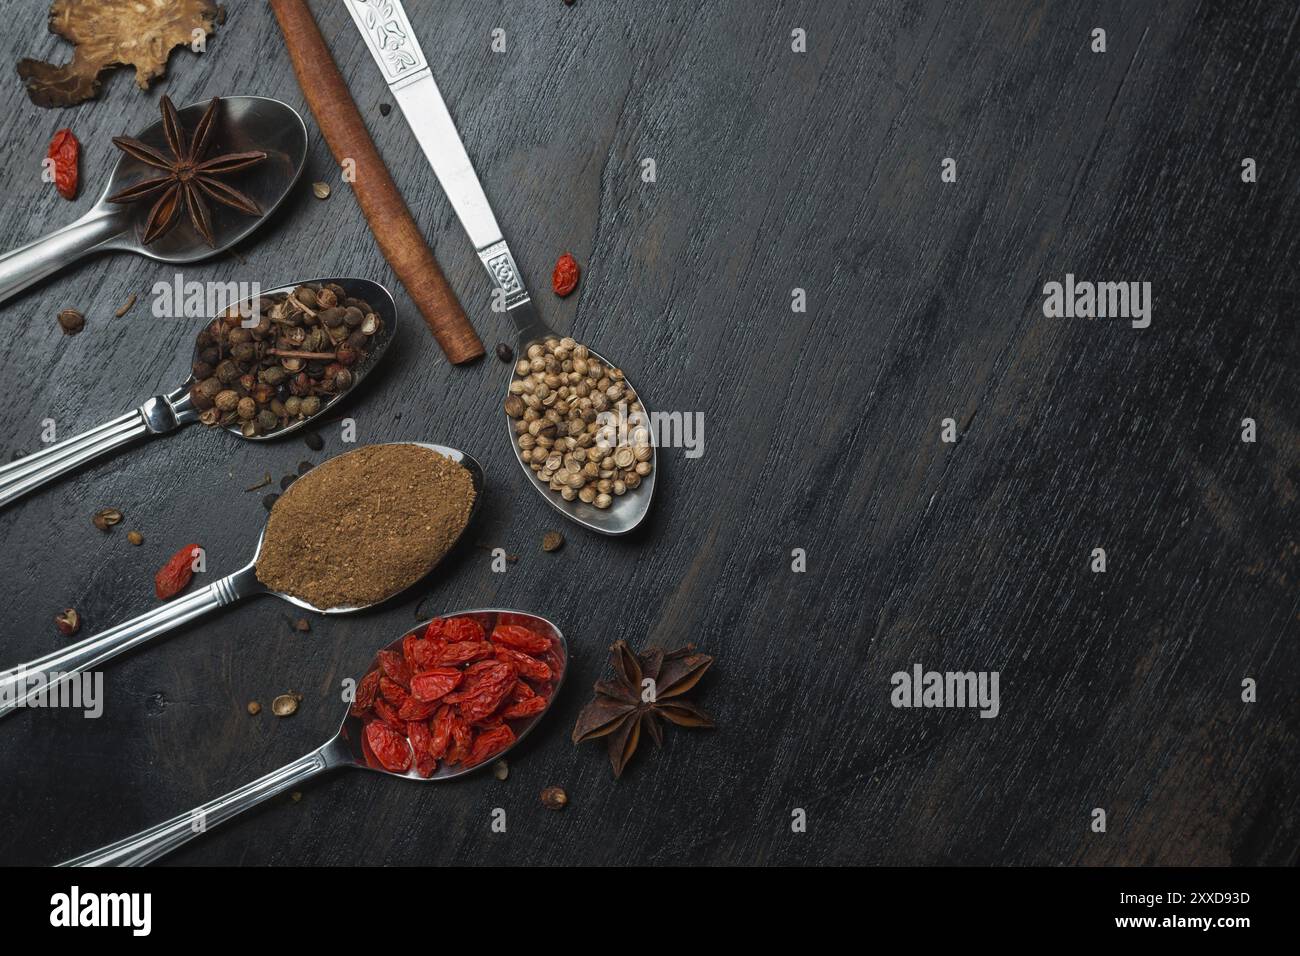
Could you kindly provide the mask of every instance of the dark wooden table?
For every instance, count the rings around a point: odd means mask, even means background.
[[[431,439],[470,449],[489,469],[489,498],[470,541],[427,585],[381,612],[290,629],[291,609],[268,597],[215,615],[105,667],[105,713],[21,712],[0,725],[0,860],[49,864],[151,825],[273,769],[324,741],[338,724],[340,683],[420,615],[490,604],[551,615],[572,638],[571,682],[545,723],[510,759],[510,771],[427,788],[353,772],[322,778],[194,841],[168,859],[176,864],[703,863],[1295,864],[1300,843],[1297,748],[1300,415],[1295,371],[1300,11],[1292,4],[630,3],[407,1],[423,45],[525,274],[551,322],[620,359],[654,408],[704,414],[704,456],[665,450],[652,519],[630,539],[605,540],[566,525],[564,550],[544,555],[539,539],[558,517],[526,487],[501,433],[498,360],[450,368],[382,258],[307,111],[268,8],[235,0],[205,56],[177,51],[165,78],[145,95],[119,70],[96,101],[62,112],[33,107],[12,69],[22,55],[66,59],[70,48],[45,33],[45,2],[22,0],[6,12],[0,90],[0,233],[15,246],[89,209],[116,156],[108,137],[154,123],[160,93],[183,103],[234,92],[278,96],[304,112],[314,135],[305,179],[276,221],[233,254],[182,270],[185,280],[282,282],[322,272],[366,276],[394,287],[405,329],[384,377],[352,404],[361,442]],[[266,515],[252,483],[348,448],[331,427],[321,454],[296,439],[256,446],[196,426],[84,470],[3,511],[3,662],[15,665],[63,645],[52,615],[74,605],[88,635],[153,607],[152,573],[182,543],[206,545],[211,578],[245,562]],[[105,255],[2,306],[0,440],[4,456],[39,447],[43,418],[70,436],[184,380],[195,323],[151,317],[151,287],[178,271],[141,258]],[[639,645],[694,642],[719,660],[696,693],[720,729],[673,733],[614,782],[601,747],[569,743],[574,721],[616,638]],[[393,174],[489,348],[508,336],[469,244],[405,124],[340,3],[315,2],[316,15]],[[1153,323],[1043,317],[1043,284],[1065,278],[1153,283]],[[1000,672],[1001,713],[891,707],[892,673],[928,670]],[[85,145],[81,196],[69,204],[39,181],[39,161],[54,130],[70,124]],[[585,268],[578,294],[559,301],[547,290],[551,265],[568,249]],[[305,695],[296,717],[248,716],[245,704],[292,690]],[[86,312],[86,332],[66,339],[54,319],[65,306]],[[111,504],[128,517],[109,535],[90,526],[91,513]],[[564,786],[572,804],[557,815],[537,799],[544,786]],[[495,545],[520,555],[504,575],[489,567]],[[944,157],[957,159],[957,182],[940,181]],[[335,186],[328,202],[312,198],[313,179]],[[791,52],[793,28],[807,30],[807,53]],[[806,548],[807,572],[792,573],[792,549]],[[506,809],[507,832],[491,832],[493,808]],[[1258,182],[1241,181],[1244,157],[1257,161]],[[1107,52],[1089,49],[1095,27],[1106,29]],[[1093,548],[1106,550],[1106,573],[1090,570]],[[112,313],[133,292],[141,301],[122,319]],[[1257,441],[1242,442],[1242,418],[1257,422]],[[657,182],[642,182],[642,159],[655,159]],[[1106,810],[1107,832],[1092,832],[1093,808]]]

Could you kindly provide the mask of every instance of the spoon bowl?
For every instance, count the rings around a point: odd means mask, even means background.
[[[475,499],[464,527],[447,552],[425,570],[418,580],[376,602],[367,605],[320,608],[293,596],[272,590],[257,577],[256,566],[265,538],[265,527],[258,541],[253,560],[242,568],[205,586],[181,595],[138,617],[27,663],[0,671],[0,717],[26,706],[37,695],[181,625],[240,600],[262,594],[271,594],[303,609],[330,615],[354,613],[390,601],[422,580],[450,553],[472,524],[482,501],[484,485],[482,468],[474,458],[457,449],[427,443],[409,442],[425,447],[457,462],[468,471],[475,490]]]
[[[237,186],[261,208],[262,216],[246,216],[218,203],[209,204],[216,247],[211,247],[195,232],[186,216],[176,226],[147,246],[140,242],[149,205],[148,201],[124,206],[107,203],[107,197],[134,183],[157,176],[159,171],[123,153],[96,207],[124,210],[129,214],[128,227],[103,247],[134,252],[166,263],[187,263],[201,260],[229,249],[252,233],[280,206],[302,174],[307,154],[308,134],[303,118],[291,107],[279,100],[256,96],[221,97],[219,127],[209,155],[257,150],[267,153],[267,159],[239,177]],[[161,119],[135,138],[167,154],[168,149]],[[209,103],[205,101],[187,106],[178,112],[187,135],[191,134]]]
[[[318,775],[340,767],[357,767],[395,777],[426,782],[445,782],[479,770],[506,756],[531,732],[550,710],[566,676],[568,659],[567,642],[557,626],[545,618],[522,611],[491,608],[449,613],[442,617],[474,617],[482,623],[489,634],[496,623],[522,623],[552,638],[552,654],[547,657],[560,667],[542,711],[533,716],[510,722],[516,738],[505,748],[470,767],[447,767],[444,762],[426,779],[413,768],[402,774],[372,765],[362,747],[363,719],[352,714],[349,703],[337,734],[320,747],[289,764],[193,810],[127,838],[58,865],[66,867],[143,865],[158,859],[218,823]],[[382,650],[401,651],[405,634],[387,645]],[[427,621],[416,626],[417,630],[428,625]],[[203,827],[195,827],[196,821],[202,821]]]
[[[651,472],[642,479],[638,487],[614,498],[609,508],[601,509],[580,500],[567,501],[540,479],[520,454],[513,419],[505,415],[509,443],[515,458],[533,487],[551,506],[576,523],[598,533],[613,536],[627,534],[638,526],[649,511],[658,472],[657,448],[653,429],[648,427],[650,413],[640,390],[625,376],[624,381],[635,393],[642,406],[651,443]],[[534,330],[520,331],[517,355],[526,355],[528,347],[551,336],[560,337],[554,332],[537,335]],[[587,346],[592,357],[612,367],[620,367]],[[505,396],[510,396],[509,387],[516,377],[512,366],[507,377]]]
[[[381,328],[370,339],[370,346],[365,359],[352,367],[353,383],[346,391],[332,395],[325,399],[315,414],[263,435],[244,435],[239,427],[233,424],[224,426],[224,430],[248,441],[260,442],[275,440],[304,428],[313,422],[321,419],[334,407],[356,390],[370,374],[386,352],[396,332],[397,312],[391,292],[381,284],[366,279],[325,277],[304,280],[262,292],[258,299],[291,292],[299,286],[335,284],[343,288],[351,297],[363,300],[373,308],[381,321]],[[232,307],[242,309],[253,306],[255,299],[249,298]],[[196,383],[192,375],[184,387],[187,392],[184,401],[189,402],[188,389]],[[196,345],[193,358],[198,361],[200,349]]]
[[[305,121],[293,108],[278,100],[255,96],[223,96],[215,146],[223,151],[262,150],[268,158],[237,181],[240,189],[256,201],[263,213],[258,217],[245,216],[214,202],[211,212],[215,247],[207,246],[186,218],[147,247],[140,241],[149,203],[122,205],[107,202],[107,196],[157,173],[130,156],[122,155],[95,205],[77,221],[0,257],[0,303],[91,252],[114,250],[130,252],[172,264],[196,262],[224,252],[260,227],[281,205],[301,175],[306,160],[308,139]],[[202,102],[178,110],[187,135],[191,134],[208,103]],[[166,149],[161,119],[135,137],[149,145]]]
[[[167,393],[150,398],[139,407],[97,427],[0,466],[0,509],[56,478],[93,460],[141,440],[167,434],[199,420],[199,412],[191,400],[190,391],[195,379],[191,375],[185,384]],[[396,331],[396,308],[391,294],[383,285],[363,279],[347,277],[330,277],[296,282],[262,293],[263,296],[289,291],[306,282],[338,284],[353,296],[369,303],[382,320],[382,327],[375,335],[365,360],[353,367],[354,382],[348,390],[327,398],[313,415],[264,435],[244,436],[237,426],[225,428],[240,438],[255,442],[275,440],[301,430],[322,419],[361,385],[362,381],[370,376],[386,353]]]
[[[283,592],[273,591],[256,578],[255,568],[263,547],[266,531],[265,525],[257,541],[253,560],[236,575],[248,574],[250,580],[242,586],[250,595],[259,591],[272,595],[306,610],[322,614],[335,615],[349,614],[369,609],[393,600],[416,585],[418,581],[380,601],[365,605],[321,608],[301,599]],[[475,498],[465,525],[454,544],[440,560],[425,571],[425,577],[435,569],[439,563],[455,550],[455,545],[471,526],[481,507],[485,486],[485,477],[481,466],[477,460],[461,450],[442,445],[420,442],[394,442],[385,444],[410,444],[426,448],[460,464],[469,473],[475,493]]]
[[[439,782],[457,778],[479,770],[494,760],[501,759],[527,736],[549,710],[559,691],[567,673],[568,656],[567,643],[560,629],[548,619],[522,611],[489,608],[455,612],[440,617],[474,617],[489,635],[497,624],[520,624],[544,633],[554,641],[551,668],[558,675],[551,687],[545,709],[537,715],[510,723],[516,737],[508,747],[482,763],[468,767],[449,767],[443,761],[430,777],[422,777],[413,766],[404,773],[390,771],[367,760],[361,741],[365,722],[348,708],[335,739],[346,752],[352,764],[363,769],[376,771],[386,775],[425,782]],[[390,643],[383,650],[401,652],[404,636]],[[431,622],[423,621],[411,630],[419,632]]]

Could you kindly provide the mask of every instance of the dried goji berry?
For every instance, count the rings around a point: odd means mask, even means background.
[[[464,675],[462,671],[448,667],[439,667],[413,675],[410,686],[412,696],[421,701],[435,701],[447,694],[459,685]]]
[[[473,737],[472,732],[466,720],[459,714],[453,713],[451,727],[451,743],[446,755],[446,760],[449,765],[460,763],[469,753]]]
[[[399,709],[410,697],[407,691],[395,681],[385,675],[380,677],[379,684],[379,690],[384,699]]]
[[[440,665],[455,665],[493,657],[495,649],[491,643],[485,642],[461,642],[445,645],[434,656],[435,662]]]
[[[380,675],[378,671],[371,671],[363,677],[357,686],[350,712],[355,716],[360,716],[367,712],[372,706],[379,687],[379,681]]]
[[[482,625],[477,620],[470,618],[454,618],[445,621],[442,631],[443,639],[451,643],[456,643],[468,641],[480,642],[485,640],[485,631]]]
[[[490,639],[493,643],[512,648],[530,654],[547,653],[551,648],[551,639],[547,636],[538,633],[520,625],[498,625],[494,630]]]
[[[412,759],[411,748],[404,734],[405,728],[404,723],[402,734],[382,721],[372,720],[365,727],[366,740],[372,751],[383,767],[389,771],[403,773],[410,768]]]
[[[194,576],[193,563],[200,549],[199,544],[189,544],[177,551],[157,573],[155,577],[155,589],[157,597],[161,600],[168,600],[186,587]]]
[[[538,696],[537,692],[529,685],[522,680],[517,680],[512,690],[510,698],[513,701],[519,701],[528,699]]]
[[[505,720],[519,719],[537,715],[546,709],[547,699],[538,695],[527,699],[513,702],[500,711],[501,718]]]
[[[477,683],[471,696],[464,700],[459,707],[465,720],[472,722],[486,718],[494,712],[512,691],[516,678],[514,668],[508,664],[497,664],[495,669],[485,673]]]
[[[553,290],[555,294],[562,297],[570,294],[577,285],[579,277],[579,268],[577,262],[571,254],[567,252],[560,256],[556,263],[553,273]]]
[[[398,717],[408,722],[426,720],[432,716],[440,705],[439,701],[424,702],[409,696],[398,709]]]
[[[521,676],[538,681],[548,681],[551,677],[551,669],[546,663],[513,648],[501,646],[497,648],[495,655],[497,660],[511,663]]]
[[[381,650],[378,655],[378,662],[384,674],[404,688],[409,686],[411,672],[401,654],[391,650]]]
[[[370,767],[377,769],[381,769],[382,767],[369,744],[367,736],[363,729],[360,738],[361,747],[366,764]]]
[[[427,778],[431,776],[437,765],[437,759],[429,754],[429,746],[432,742],[432,736],[427,724],[422,721],[412,721],[407,723],[407,735],[414,753],[415,767],[420,776]]]
[[[376,697],[373,704],[375,715],[393,729],[404,732],[406,722],[400,718],[396,708],[381,697]]]
[[[513,732],[508,726],[504,725],[481,731],[473,741],[469,753],[464,762],[466,767],[477,765],[493,755],[507,748],[516,739]]]
[[[60,195],[69,200],[76,198],[79,179],[79,142],[70,129],[65,128],[56,132],[49,145],[47,156],[53,161],[55,185]]]
[[[441,758],[445,755],[451,739],[455,716],[454,710],[450,706],[442,705],[433,719],[431,724],[432,738],[428,747],[428,753],[437,758]]]
[[[495,659],[478,662],[469,666],[464,672],[464,679],[458,689],[454,692],[446,695],[442,700],[447,703],[459,704],[478,694],[485,678],[492,674],[498,680],[503,679],[501,673],[498,668],[502,666],[510,667],[513,672],[513,665],[506,662],[499,661]]]

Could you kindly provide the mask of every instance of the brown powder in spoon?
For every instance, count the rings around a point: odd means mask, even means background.
[[[427,448],[412,444],[368,445],[325,462],[294,482],[273,506],[255,571],[261,583],[323,609],[367,605],[386,599],[420,580],[452,547],[468,522],[475,496],[471,474],[459,464]]]

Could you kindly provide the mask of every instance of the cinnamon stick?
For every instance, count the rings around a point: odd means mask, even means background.
[[[299,85],[337,162],[354,161],[357,175],[351,186],[383,254],[411,296],[450,362],[459,364],[482,356],[484,349],[385,166],[305,0],[269,0],[282,32]]]

